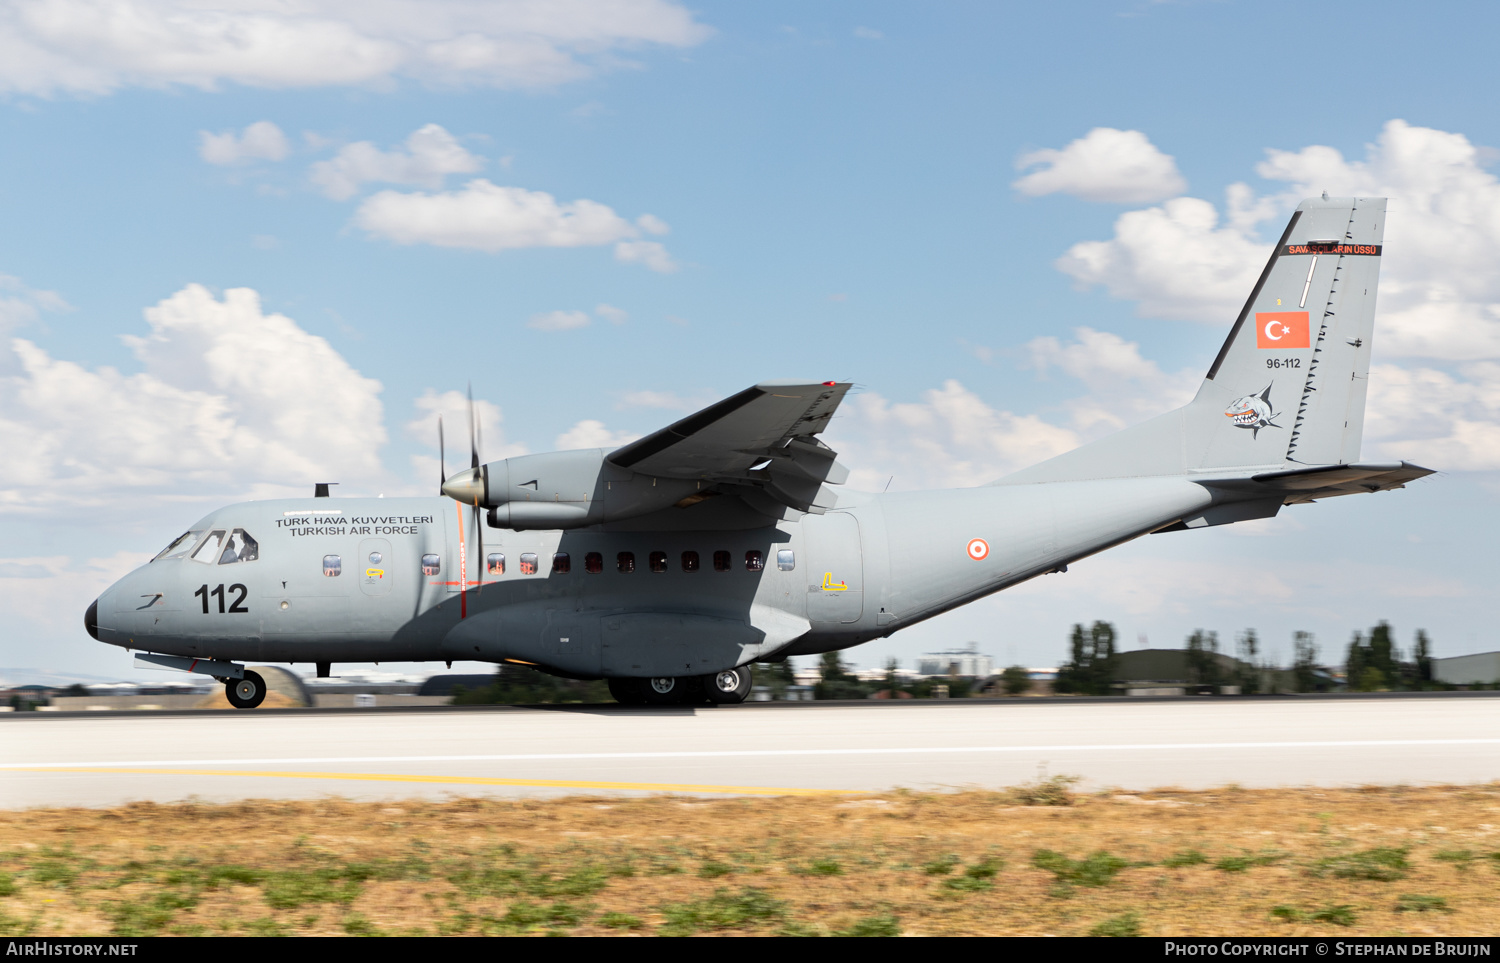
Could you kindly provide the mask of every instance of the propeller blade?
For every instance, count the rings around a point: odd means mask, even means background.
[[[446,482],[445,452],[444,435],[442,416],[440,415],[438,421],[438,428],[440,448],[440,495],[442,492],[442,487]]]
[[[484,576],[487,570],[487,560],[484,553],[481,513],[481,509],[477,500],[474,506],[473,515],[475,534],[477,573],[477,580],[480,591],[484,583]]]
[[[468,386],[467,398],[468,402],[468,419],[471,447],[471,468],[476,469],[480,466],[478,451],[476,417],[472,389],[472,382]]]

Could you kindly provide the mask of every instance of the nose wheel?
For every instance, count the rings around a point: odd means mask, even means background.
[[[237,709],[252,709],[261,705],[267,695],[267,687],[262,677],[254,671],[246,670],[242,679],[228,679],[225,684],[228,701]]]

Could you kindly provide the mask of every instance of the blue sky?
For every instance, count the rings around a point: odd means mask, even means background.
[[[432,420],[470,380],[486,405],[486,455],[623,441],[763,378],[848,378],[861,386],[827,436],[866,487],[924,488],[979,483],[1177,403],[1194,389],[1296,199],[1319,190],[1392,196],[1365,456],[1416,460],[1446,473],[1403,492],[1291,510],[1268,524],[1148,539],[850,654],[863,665],[974,640],[1002,662],[1055,663],[1071,622],[1111,619],[1129,642],[1174,645],[1199,625],[1227,636],[1253,625],[1285,655],[1293,629],[1313,629],[1330,657],[1354,630],[1390,618],[1404,645],[1424,625],[1442,655],[1491,648],[1494,498],[1500,452],[1500,217],[1491,6],[1366,4],[1355,19],[1297,4],[677,4],[670,2],[304,4],[267,13],[253,3],[128,0],[131,22],[84,0],[25,0],[0,11],[0,435],[9,451],[0,475],[0,665],[128,676],[128,658],[83,636],[79,615],[94,594],[212,506],[338,478],[343,494],[428,492],[436,472]]]

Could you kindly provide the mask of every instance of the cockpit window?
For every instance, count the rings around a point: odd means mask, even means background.
[[[206,564],[212,564],[219,560],[226,534],[225,530],[215,530],[209,534],[193,553],[191,557],[194,561],[202,562]]]
[[[229,564],[239,562],[250,562],[258,559],[258,543],[242,529],[235,529],[231,535],[219,558],[219,564]]]
[[[191,549],[203,532],[203,530],[194,530],[183,533],[153,559],[153,561],[172,558],[179,558],[185,556]]]

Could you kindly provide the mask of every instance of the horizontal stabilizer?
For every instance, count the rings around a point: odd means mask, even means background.
[[[1301,503],[1334,496],[1400,489],[1410,482],[1435,472],[1403,461],[1398,463],[1335,465],[1259,473],[1250,477],[1217,480],[1199,479],[1199,483],[1216,489],[1257,495],[1282,494],[1285,504]]]

